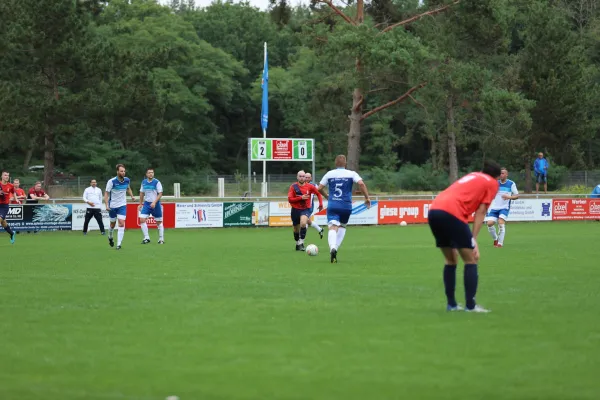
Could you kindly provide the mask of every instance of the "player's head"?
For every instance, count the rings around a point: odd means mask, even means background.
[[[20,186],[20,181],[18,178],[13,180],[13,185],[15,188],[19,188]]]
[[[41,181],[36,181],[34,187],[35,190],[38,191],[42,189],[42,185]]]
[[[305,171],[303,170],[299,170],[297,174],[297,178],[298,182],[303,183],[305,182]]]
[[[347,163],[345,155],[337,155],[335,159],[335,164],[336,168],[345,168]]]
[[[542,159],[544,156],[543,152],[539,152],[538,154],[538,158]]]
[[[493,161],[489,160],[484,162],[484,164],[483,168],[481,172],[486,174],[494,178],[494,179],[498,179],[500,177],[501,173],[501,168],[499,164]]]
[[[117,172],[117,176],[123,178],[125,177],[126,171],[125,166],[122,164],[117,164],[116,167]]]
[[[2,182],[7,183],[9,180],[9,176],[10,178],[9,172],[5,171],[2,171],[1,176]]]
[[[507,168],[503,167],[502,167],[500,171],[501,171],[500,178],[501,181],[505,181],[508,177],[508,172]]]
[[[97,181],[94,179],[93,178],[90,182],[91,187],[94,187],[94,189],[97,185]]]
[[[146,177],[150,180],[152,180],[154,177],[154,169],[152,168],[148,168],[146,172]]]
[[[310,183],[312,179],[312,174],[308,172],[306,173],[305,174],[305,182]]]

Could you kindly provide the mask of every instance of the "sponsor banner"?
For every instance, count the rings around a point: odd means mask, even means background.
[[[140,229],[140,221],[139,214],[140,216],[139,204],[129,203],[127,206],[127,210],[126,229]],[[175,203],[161,203],[162,210],[163,216],[163,224],[165,228],[175,228]],[[146,222],[149,228],[156,228],[157,226],[156,221],[153,216],[149,216]]]
[[[291,215],[291,205],[286,201],[281,201],[277,202],[269,202],[269,211],[268,226],[292,226]]]
[[[18,231],[43,231],[72,230],[72,204],[36,204],[34,205],[10,205],[7,220],[13,230]]]
[[[272,156],[274,160],[292,160],[292,139],[273,139],[272,144],[273,148],[272,149]]]
[[[351,225],[378,225],[378,201],[371,201],[371,209],[367,208],[363,201],[352,201],[352,212],[348,224]],[[322,225],[327,225],[327,215],[326,217],[328,201],[324,201],[324,208],[322,211],[314,213],[314,219],[317,224]],[[317,202],[316,206],[318,206]]]
[[[378,208],[378,224],[398,224],[404,221],[409,224],[420,223],[426,223],[428,215],[429,208],[431,204],[432,200],[412,200],[410,201],[379,201]]]
[[[72,204],[72,230],[82,231],[84,225],[86,212],[87,208],[85,204]],[[105,210],[103,205],[102,214],[102,218],[105,228],[108,229],[109,225],[109,216],[108,211]],[[94,217],[89,221],[88,231],[99,230],[99,227]]]
[[[552,199],[552,220],[600,220],[600,199]]]
[[[253,225],[258,226],[269,226],[269,202],[254,202],[253,205]]]
[[[552,220],[552,199],[519,199],[517,200],[512,200],[508,217],[508,221],[547,221]]]
[[[237,202],[233,203],[229,202],[225,202],[223,206],[223,226],[228,227],[253,226],[253,216],[254,206],[252,202]]]
[[[209,227],[213,228],[218,227],[223,227],[223,203],[175,203],[175,228],[190,228]]]

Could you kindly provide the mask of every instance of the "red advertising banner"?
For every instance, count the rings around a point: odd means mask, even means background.
[[[272,158],[275,160],[292,160],[292,155],[293,149],[292,140],[281,140],[274,139],[272,142]]]
[[[552,216],[552,220],[600,220],[600,199],[553,199],[552,204],[553,209]]]
[[[127,204],[127,210],[126,229],[140,229],[139,215],[138,208],[138,204]],[[175,203],[162,203],[163,211],[163,223],[165,228],[175,228]],[[149,228],[156,228],[156,222],[153,217],[150,216],[146,222]]]
[[[428,222],[428,215],[432,200],[398,200],[394,201],[379,201],[378,206],[378,224],[382,225],[389,224],[399,224],[402,222],[406,222],[407,224],[426,223]],[[473,222],[473,216],[470,216],[469,222]]]

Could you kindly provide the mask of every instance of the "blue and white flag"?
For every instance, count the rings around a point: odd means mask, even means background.
[[[268,64],[267,45],[265,41],[264,48],[264,64],[261,88],[262,86],[262,98],[261,121],[261,126],[263,131],[267,131],[268,121]]]

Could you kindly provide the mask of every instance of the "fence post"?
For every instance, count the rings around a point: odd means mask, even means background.
[[[584,182],[586,189],[588,186],[588,177],[587,170],[585,170],[584,173]]]

